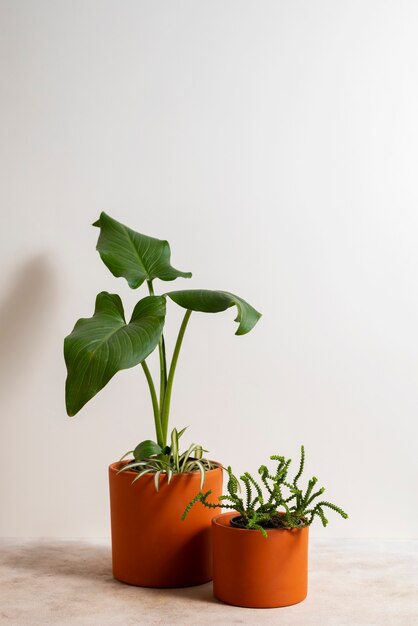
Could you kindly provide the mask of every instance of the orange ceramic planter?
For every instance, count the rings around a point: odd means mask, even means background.
[[[264,538],[260,531],[237,528],[230,525],[230,519],[238,514],[234,512],[218,515],[212,521],[213,557],[213,583],[215,597],[231,605],[256,608],[269,608],[291,605],[303,601],[307,594],[308,554],[308,528],[287,530],[281,529],[267,529],[268,539]]]
[[[113,574],[116,579],[134,585],[148,587],[181,587],[202,584],[212,579],[211,536],[210,527],[214,512],[197,502],[183,522],[181,517],[187,505],[200,490],[200,474],[196,472],[184,474],[174,474],[169,485],[166,475],[161,475],[159,493],[154,489],[154,475],[146,475],[131,484],[137,474],[129,470],[117,475],[117,472],[124,463],[118,462],[109,466]],[[205,490],[211,489],[215,502],[222,491],[222,470],[218,468],[206,472]]]

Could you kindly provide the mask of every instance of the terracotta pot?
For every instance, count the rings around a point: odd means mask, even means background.
[[[120,462],[109,465],[113,575],[117,580],[134,585],[148,587],[181,587],[202,584],[212,579],[211,536],[211,521],[215,513],[197,502],[183,522],[181,517],[187,505],[200,490],[200,473],[174,474],[169,485],[166,476],[161,474],[159,492],[155,490],[153,474],[142,476],[132,485],[132,481],[137,474],[131,471],[116,474],[125,462]],[[204,490],[212,490],[213,500],[217,501],[222,489],[222,470],[218,468],[206,472]]]
[[[285,606],[301,602],[307,595],[308,544],[308,528],[287,530],[281,529],[267,529],[268,538],[263,537],[260,531],[237,528],[230,525],[231,518],[237,516],[236,512],[220,514],[212,519],[213,559],[213,577],[214,593],[217,598],[229,604],[245,607],[266,608]]]

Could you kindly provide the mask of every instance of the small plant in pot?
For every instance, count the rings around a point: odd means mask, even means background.
[[[305,453],[302,445],[299,468],[293,480],[287,479],[291,460],[280,456],[269,457],[278,464],[272,474],[264,464],[259,469],[259,482],[248,471],[240,477],[243,484],[243,489],[229,466],[228,494],[218,497],[217,504],[210,500],[210,490],[198,493],[187,506],[183,515],[184,520],[198,502],[211,510],[227,508],[232,511],[214,517],[212,521],[213,551],[213,583],[215,596],[226,603],[243,607],[266,608],[285,606],[301,602],[307,596],[308,570],[308,531],[314,520],[319,519],[325,527],[328,522],[325,512],[328,508],[346,519],[348,515],[338,506],[321,498],[325,488],[316,489],[317,477],[311,478],[305,490],[298,485],[304,469]]]
[[[66,395],[67,414],[73,416],[106,385],[117,372],[140,365],[149,387],[155,428],[155,440],[142,441],[109,468],[111,514],[113,574],[117,579],[134,585],[160,587],[174,587],[198,584],[211,580],[210,524],[215,511],[202,506],[192,512],[188,525],[182,524],[181,515],[193,495],[205,485],[217,499],[222,489],[222,469],[220,464],[205,458],[203,446],[194,444],[182,452],[178,446],[184,431],[174,428],[169,435],[169,419],[174,377],[186,329],[193,311],[212,313],[224,311],[233,306],[238,309],[236,335],[248,334],[261,315],[244,300],[229,292],[196,289],[166,292],[158,296],[153,289],[155,280],[172,281],[178,278],[190,278],[192,274],[175,269],[170,262],[171,252],[168,242],[137,233],[104,213],[94,225],[100,229],[97,248],[102,260],[114,276],[125,278],[132,289],[146,285],[149,293],[134,306],[130,321],[126,321],[122,301],[118,295],[102,292],[97,295],[93,317],[78,320],[73,330],[64,340],[64,355],[67,368]],[[163,332],[168,300],[186,310],[169,361]],[[155,351],[159,354],[159,382],[158,391],[146,359]],[[132,454],[133,459],[123,460]]]

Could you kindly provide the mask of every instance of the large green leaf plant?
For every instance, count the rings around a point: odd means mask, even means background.
[[[203,457],[203,446],[192,444],[182,455],[179,450],[179,440],[185,429],[168,432],[171,400],[175,372],[185,332],[193,311],[212,313],[224,311],[235,305],[237,309],[237,335],[247,334],[260,319],[260,313],[240,297],[225,291],[201,290],[178,290],[155,295],[154,280],[172,281],[178,278],[191,278],[191,273],[177,270],[171,264],[171,253],[169,243],[134,231],[103,212],[94,224],[100,231],[97,246],[100,257],[114,276],[125,278],[131,288],[136,289],[145,284],[149,293],[137,303],[128,323],[120,296],[106,292],[98,293],[93,317],[78,320],[73,330],[64,340],[64,355],[67,368],[66,393],[67,414],[73,416],[108,383],[115,374],[121,370],[141,365],[150,391],[154,418],[156,441],[144,440],[126,455],[133,454],[133,460],[123,466],[121,470],[134,469],[138,474],[135,479],[147,473],[154,473],[157,490],[161,473],[166,473],[170,481],[173,473],[200,471],[203,484],[205,470],[212,468],[212,463]],[[167,298],[185,309],[170,363],[168,362],[163,331],[165,321]],[[158,348],[159,361],[159,393],[146,360]]]

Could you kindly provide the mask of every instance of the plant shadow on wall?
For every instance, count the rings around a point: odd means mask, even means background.
[[[19,390],[20,384],[25,378],[28,371],[36,361],[37,351],[40,344],[43,330],[48,320],[48,312],[50,312],[54,289],[52,269],[45,254],[40,253],[24,261],[17,270],[11,281],[11,285],[0,303],[0,393],[3,403],[7,402],[9,398],[15,401]]]

